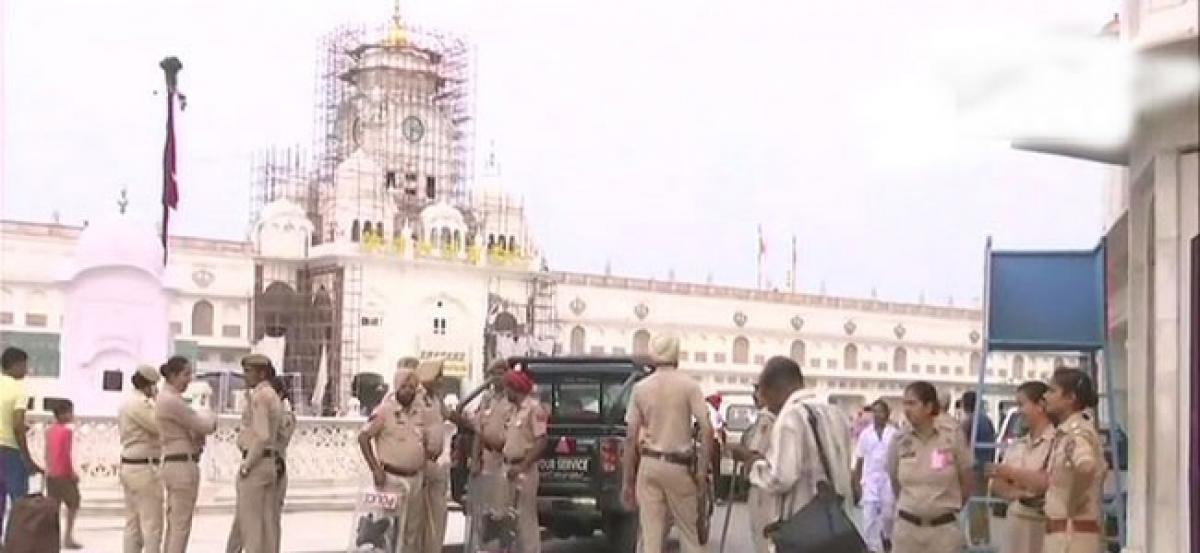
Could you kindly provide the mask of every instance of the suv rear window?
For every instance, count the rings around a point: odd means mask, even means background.
[[[602,366],[590,371],[588,366],[572,367],[536,364],[528,368],[537,386],[537,393],[542,404],[549,407],[551,421],[580,422],[623,421],[629,391],[623,387],[633,367]],[[613,370],[619,368],[628,370]]]

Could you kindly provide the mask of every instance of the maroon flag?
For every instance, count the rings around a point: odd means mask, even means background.
[[[178,193],[175,132],[174,123],[175,102],[178,94],[177,89],[177,75],[183,66],[176,57],[166,57],[159,63],[164,72],[167,86],[166,98],[167,102],[166,135],[163,153],[163,175],[161,239],[164,251],[163,264],[167,264],[168,246],[168,231],[170,212],[177,207],[179,198]]]

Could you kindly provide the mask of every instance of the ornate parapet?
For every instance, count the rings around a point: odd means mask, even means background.
[[[288,451],[287,461],[290,485],[356,485],[366,476],[367,470],[358,448],[357,435],[363,423],[363,419],[300,417]],[[121,446],[116,417],[79,417],[75,421],[73,453],[75,465],[84,488],[117,487]],[[235,443],[239,422],[237,416],[220,416],[216,433],[209,437],[200,463],[202,484],[232,485],[241,457]],[[34,416],[28,438],[31,451],[38,462],[43,463],[45,427],[51,422],[48,417]]]

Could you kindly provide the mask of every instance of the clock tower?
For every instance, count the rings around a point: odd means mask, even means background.
[[[336,107],[333,147],[340,166],[361,150],[378,169],[383,193],[394,206],[385,225],[390,229],[402,229],[405,221],[416,221],[422,209],[437,202],[463,207],[472,164],[470,143],[472,103],[467,78],[470,50],[464,41],[441,33],[407,27],[397,13],[383,32],[366,34],[337,54],[344,57],[336,74],[337,86],[344,90]],[[334,187],[352,185],[339,178]]]

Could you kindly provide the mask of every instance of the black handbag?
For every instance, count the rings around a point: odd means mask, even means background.
[[[868,549],[863,539],[843,508],[844,498],[837,493],[832,483],[833,479],[828,459],[817,426],[816,417],[809,407],[805,406],[809,425],[814,437],[826,479],[818,482],[816,494],[812,500],[785,520],[784,515],[784,504],[789,502],[781,501],[779,519],[763,531],[774,544],[776,553],[866,553]]]

